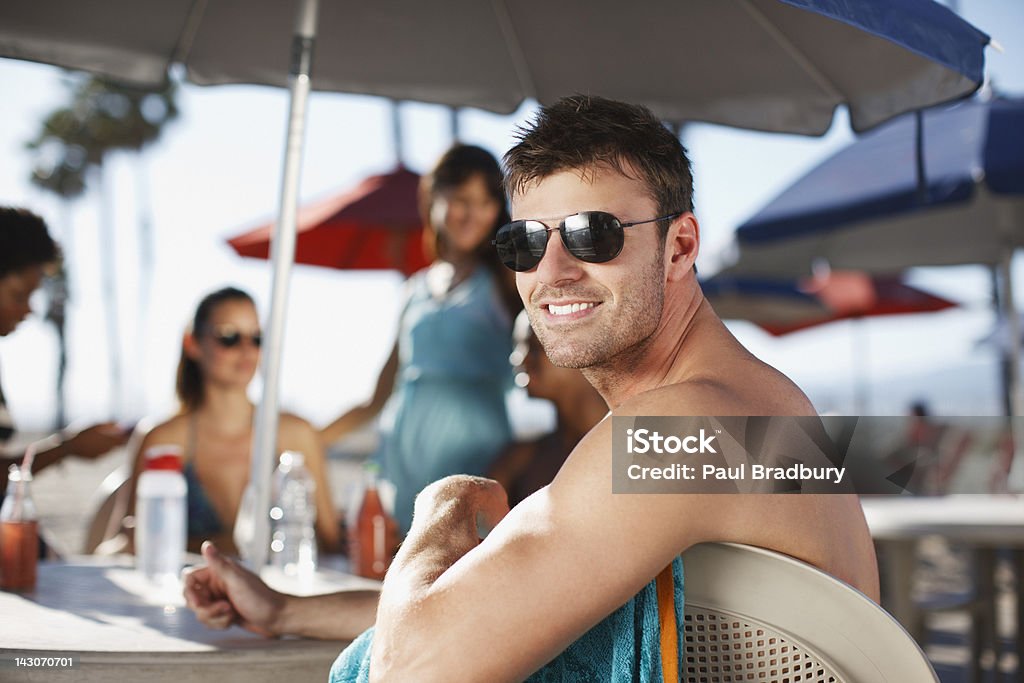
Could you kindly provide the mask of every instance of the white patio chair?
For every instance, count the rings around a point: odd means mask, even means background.
[[[750,681],[761,683],[921,683],[939,681],[921,649],[897,621],[864,594],[812,566],[782,554],[755,547],[735,544],[707,543],[689,548],[683,555],[685,579],[685,616],[682,636],[684,683],[735,683]]]

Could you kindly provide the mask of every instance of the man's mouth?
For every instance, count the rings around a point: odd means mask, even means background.
[[[551,317],[560,317],[571,316],[575,314],[586,314],[600,304],[597,302],[588,302],[579,301],[575,302],[568,302],[560,304],[550,303],[542,306],[548,313]]]

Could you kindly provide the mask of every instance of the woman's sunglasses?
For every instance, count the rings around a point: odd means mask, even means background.
[[[544,256],[551,231],[558,230],[563,245],[573,257],[588,263],[606,263],[620,254],[624,243],[624,228],[677,218],[680,212],[641,221],[623,222],[610,213],[599,211],[587,211],[568,216],[555,229],[538,220],[522,220],[514,221],[499,228],[492,243],[497,249],[499,257],[504,265],[517,272],[529,271],[538,265]]]
[[[224,348],[233,348],[239,345],[244,339],[248,339],[255,348],[261,348],[262,336],[261,332],[257,332],[247,335],[237,331],[213,331],[210,335],[213,340],[220,346]]]

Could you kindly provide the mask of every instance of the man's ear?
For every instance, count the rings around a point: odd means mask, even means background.
[[[692,271],[699,251],[700,233],[699,225],[695,216],[690,212],[685,212],[675,219],[670,225],[666,239],[665,254],[665,273],[668,281],[677,281],[682,279]]]

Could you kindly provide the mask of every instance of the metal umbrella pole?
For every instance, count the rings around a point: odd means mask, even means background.
[[[252,492],[253,532],[249,560],[258,569],[266,564],[270,537],[269,523],[270,485],[277,445],[280,368],[291,270],[295,251],[298,192],[305,133],[306,111],[311,84],[310,68],[317,25],[318,0],[302,0],[298,12],[293,40],[289,79],[290,107],[286,136],[286,149],[278,218],[272,238],[271,255],[274,268],[270,310],[266,333],[267,343],[262,366],[263,395],[257,410],[253,439],[250,484]]]

